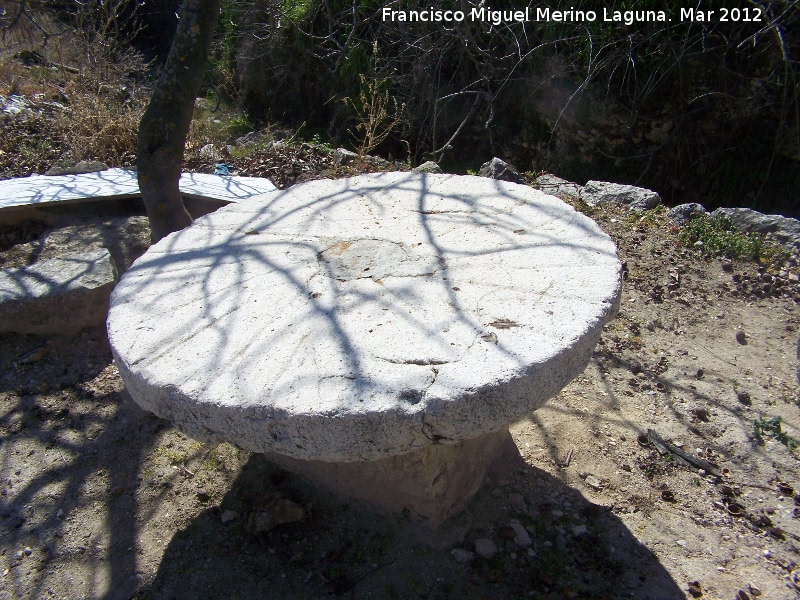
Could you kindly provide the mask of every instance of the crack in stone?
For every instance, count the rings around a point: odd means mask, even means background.
[[[447,364],[453,361],[448,360],[428,359],[392,359],[378,356],[377,359],[394,364],[401,364],[421,366],[437,366]]]

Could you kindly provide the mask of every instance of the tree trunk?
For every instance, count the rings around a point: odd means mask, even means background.
[[[191,122],[195,100],[203,80],[214,31],[219,17],[222,0],[185,0],[180,10],[180,19],[171,49],[148,106],[140,123],[137,150],[138,183],[151,226],[151,237],[153,244],[170,233],[181,229],[193,222],[180,197],[179,184],[185,144]]]

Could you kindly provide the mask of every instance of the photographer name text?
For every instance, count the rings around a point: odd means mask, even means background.
[[[675,18],[682,22],[765,22],[763,10],[757,7],[733,8],[724,8],[717,10],[701,10],[693,8],[680,8],[675,14],[662,10],[631,10],[621,11],[604,8],[598,11],[590,10],[553,10],[549,8],[528,8],[517,10],[494,10],[489,7],[475,7],[468,11],[439,9],[433,7],[423,10],[397,10],[384,7],[382,11],[382,21],[444,23],[465,21],[487,23],[495,25],[530,22],[575,23],[613,22],[629,26],[639,23],[656,22],[670,22]]]

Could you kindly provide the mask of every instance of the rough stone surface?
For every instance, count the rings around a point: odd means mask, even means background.
[[[306,516],[303,508],[291,500],[282,498],[277,498],[265,506],[253,511],[248,518],[248,525],[257,533],[264,533],[270,531],[280,525],[304,520]]]
[[[505,428],[499,431],[453,444],[431,444],[419,450],[374,461],[333,463],[329,462],[300,460],[273,453],[266,455],[269,460],[292,472],[300,474],[336,493],[366,502],[384,512],[407,515],[414,521],[435,528],[442,524],[448,517],[458,512],[478,490],[490,465],[495,460],[511,453],[515,447],[508,430]]]
[[[589,204],[593,205],[612,202],[626,205],[634,210],[641,211],[654,208],[661,203],[660,196],[655,192],[644,188],[607,182],[593,181],[588,181],[582,191],[581,198]]]
[[[423,163],[412,170],[413,172],[422,173],[427,173],[442,174],[442,169],[436,162],[432,161],[428,161]]]
[[[333,151],[334,163],[336,164],[345,165],[352,164],[359,160],[359,157],[358,153],[342,148],[339,148]],[[377,167],[387,167],[392,166],[390,162],[380,157],[368,155],[364,155],[361,159],[364,163]]]
[[[521,547],[526,548],[532,545],[532,540],[529,534],[523,525],[518,520],[513,520],[510,522],[510,526],[514,531],[515,535],[513,539],[514,543]]]
[[[462,548],[454,548],[451,552],[451,554],[455,560],[459,563],[469,563],[474,559],[475,555],[471,552]]]
[[[212,144],[206,144],[200,149],[199,153],[201,157],[205,159],[217,161],[222,160],[223,157],[221,152]]]
[[[497,548],[494,542],[487,538],[480,538],[475,540],[474,545],[476,554],[485,560],[491,560],[497,555]]]
[[[708,214],[704,207],[698,203],[684,203],[669,209],[667,215],[675,224],[682,226],[686,224],[695,216]]]
[[[767,215],[748,208],[718,208],[711,214],[715,216],[720,215],[729,218],[736,229],[743,232],[754,232],[764,234],[771,234],[777,241],[795,246],[800,248],[800,221],[779,215]]]
[[[13,268],[0,271],[0,331],[10,331],[43,335],[56,333],[65,334],[76,332],[83,328],[102,325],[106,318],[110,295],[116,281],[116,270],[108,250],[103,250],[40,262],[28,267]]]
[[[515,167],[496,157],[483,164],[480,169],[479,176],[483,177],[515,183],[524,183],[524,180]]]
[[[0,181],[0,213],[35,206],[54,204],[66,204],[91,200],[133,198],[140,196],[136,171],[115,168],[103,171],[56,176],[38,175]],[[183,173],[179,182],[181,194],[187,198],[217,200],[225,202],[234,202],[277,190],[268,179],[253,177],[223,176],[195,173]]]
[[[565,195],[575,197],[580,197],[584,186],[565,180],[553,175],[542,175],[537,178],[536,182],[540,190],[547,194],[558,195]]]
[[[98,161],[89,161],[83,160],[76,163],[75,165],[66,167],[52,167],[44,174],[48,176],[53,176],[75,174],[83,174],[103,171],[109,169],[109,166],[102,162]]]
[[[339,148],[334,151],[334,160],[335,164],[346,165],[353,163],[358,159],[358,153],[348,150],[344,148]]]
[[[372,461],[438,444],[451,444],[502,429],[542,405],[585,367],[605,323],[615,314],[620,298],[621,270],[614,243],[594,222],[557,199],[530,188],[476,177],[402,173],[386,173],[339,180],[316,181],[222,208],[152,246],[127,272],[113,294],[108,324],[110,342],[120,371],[134,400],[200,440],[229,440],[248,450],[330,462]]]
[[[508,495],[509,504],[513,510],[520,512],[527,510],[527,505],[522,495],[515,492],[513,492]]]

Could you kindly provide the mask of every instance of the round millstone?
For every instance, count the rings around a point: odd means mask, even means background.
[[[192,437],[212,441],[228,441],[251,451],[281,454],[298,459],[346,462],[378,460],[438,443],[454,443],[498,431],[544,404],[586,366],[604,324],[614,315],[620,298],[621,270],[614,243],[595,223],[556,198],[525,186],[476,177],[386,172],[347,179],[315,181],[225,207],[152,246],[123,277],[113,293],[108,321],[109,338],[120,372],[135,402],[170,421]]]

